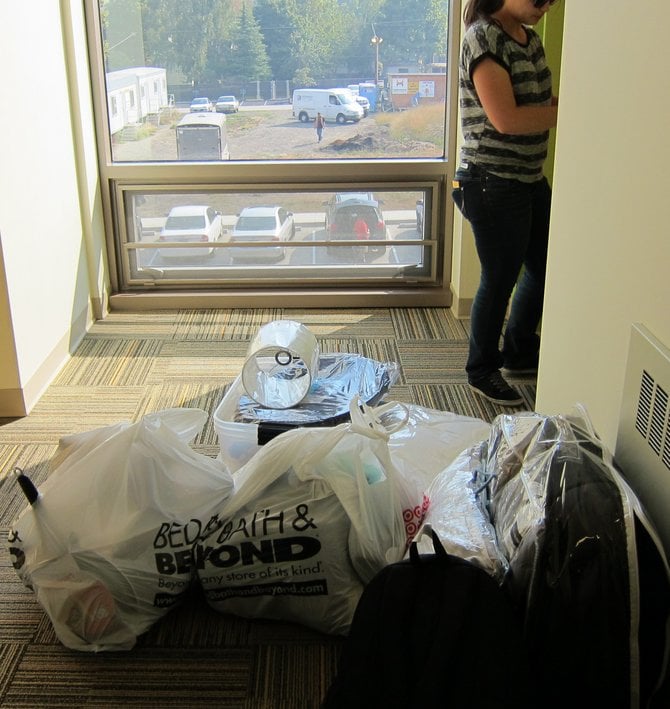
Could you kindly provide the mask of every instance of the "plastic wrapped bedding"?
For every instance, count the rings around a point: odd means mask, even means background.
[[[638,634],[639,600],[638,566],[635,551],[635,521],[631,501],[619,475],[583,412],[570,416],[500,416],[493,424],[484,475],[493,479],[490,507],[500,546],[509,562],[509,570],[504,583],[523,618],[526,639],[539,687],[552,687],[543,697],[543,707],[589,706],[636,707],[640,683]]]
[[[545,417],[532,412],[523,412],[518,414],[498,416],[490,432],[489,443],[487,448],[489,459],[486,468],[491,474],[491,492],[502,489],[507,482],[518,474],[524,462],[527,449],[537,431],[545,422]]]

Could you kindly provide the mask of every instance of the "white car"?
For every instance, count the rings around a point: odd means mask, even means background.
[[[190,105],[190,112],[211,112],[215,110],[214,106],[210,99],[206,97],[198,97],[193,99]]]
[[[369,100],[365,97],[359,95],[355,95],[355,99],[358,104],[363,108],[364,113],[364,117],[368,116],[370,109],[370,104]]]
[[[280,259],[284,257],[285,251],[283,244],[293,238],[295,234],[295,225],[293,213],[280,206],[257,206],[244,208],[240,213],[229,238],[231,242],[257,242],[262,241],[277,242],[277,246],[252,247],[252,246],[231,248],[231,255],[233,260],[248,259],[252,260],[273,259]]]
[[[231,95],[227,95],[225,96],[220,96],[217,100],[215,104],[215,111],[222,113],[235,113],[239,111],[239,102],[235,96]]]
[[[159,238],[159,242],[198,243],[211,243],[221,239],[223,234],[223,222],[221,213],[209,206],[199,205],[186,205],[172,208],[161,231]],[[163,258],[203,257],[214,252],[213,248],[165,248],[159,250],[159,255]]]
[[[370,109],[370,104],[369,100],[365,97],[360,95],[359,91],[359,87],[356,85],[349,85],[348,88],[355,100],[361,107],[364,113],[364,117],[368,116]]]

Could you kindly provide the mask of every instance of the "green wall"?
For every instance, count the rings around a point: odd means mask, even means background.
[[[560,95],[560,78],[563,37],[564,13],[564,2],[557,2],[535,28],[542,38],[549,65],[552,72],[554,95]],[[552,129],[548,155],[545,165],[545,173],[551,184],[553,178],[553,174],[555,150],[555,130]]]

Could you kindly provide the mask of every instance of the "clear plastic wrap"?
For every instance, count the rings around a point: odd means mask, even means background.
[[[382,363],[357,354],[345,353],[322,353],[319,357],[318,369],[308,392],[300,403],[290,408],[276,409],[261,406],[255,400],[243,393],[239,397],[233,421],[248,423],[276,423],[287,427],[321,424],[333,425],[348,417],[350,401],[356,396],[369,405],[377,404],[383,395],[397,378],[399,369],[396,363]]]
[[[352,353],[321,353],[318,374],[314,379],[307,395],[298,405],[288,409],[272,409],[261,406],[246,394],[240,376],[236,379],[226,393],[213,415],[213,421],[220,445],[220,458],[231,472],[235,472],[251,459],[266,443],[282,433],[300,426],[334,426],[349,420],[349,403],[356,395],[369,406],[378,404],[399,375],[398,363],[389,362],[383,363]]]
[[[629,707],[638,690],[637,586],[637,564],[634,553],[635,537],[632,509],[614,468],[608,464],[603,448],[587,422],[579,416],[520,416],[517,421],[507,415],[493,421],[486,474],[497,477],[491,498],[491,511],[501,549],[509,561],[509,571],[504,583],[523,618],[527,643],[539,686],[552,687],[551,701],[543,702],[543,707],[587,706]]]
[[[487,442],[483,441],[465,450],[443,471],[437,475],[427,490],[430,505],[424,522],[431,527],[448,553],[476,564],[501,583],[509,564],[498,548],[495,529],[480,501],[477,483],[478,473],[483,469],[486,457]],[[431,554],[433,544],[428,535],[424,535],[420,532],[416,539],[418,552]]]

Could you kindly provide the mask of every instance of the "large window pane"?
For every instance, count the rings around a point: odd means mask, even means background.
[[[285,0],[259,0],[243,3],[220,0],[99,0],[111,153],[114,162],[247,160],[439,158],[445,154],[447,0],[314,0],[296,3]],[[178,126],[189,113],[210,118],[211,126],[188,129]],[[317,111],[327,119],[323,139],[318,143],[314,122]]]
[[[350,304],[369,295],[444,305],[448,300],[451,263],[449,181],[455,116],[453,66],[458,56],[449,38],[447,16],[452,0],[87,0],[96,117],[113,295],[159,292],[162,303],[183,293],[221,294],[219,301],[275,293],[290,300],[308,291]],[[327,119],[320,141],[314,120],[317,112]]]
[[[125,238],[122,246],[123,260],[128,283],[146,287],[147,283],[161,286],[192,281],[216,283],[227,288],[238,283],[281,282],[285,283],[386,281],[395,282],[399,279],[428,280],[432,277],[436,243],[424,237],[424,224],[430,222],[433,189],[429,187],[392,191],[314,190],[298,192],[205,191],[156,191],[138,187],[121,189],[119,198],[125,205]]]

